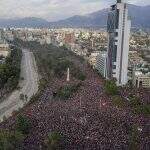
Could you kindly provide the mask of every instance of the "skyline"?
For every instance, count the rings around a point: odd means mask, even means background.
[[[0,3],[0,18],[6,19],[11,18],[16,18],[33,17],[37,17],[45,19],[49,21],[55,21],[63,19],[76,15],[83,15],[96,11],[106,8],[115,3],[116,0],[107,0],[107,2],[104,0],[57,0],[27,0],[29,1],[22,0],[16,1],[18,0],[1,0]],[[142,6],[150,5],[150,1],[144,0],[142,2],[139,0],[126,0],[126,2],[132,4]]]

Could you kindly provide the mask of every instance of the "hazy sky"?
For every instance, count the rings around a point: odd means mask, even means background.
[[[53,21],[66,18],[75,15],[82,15],[99,10],[105,8],[114,3],[115,3],[116,0],[0,0],[0,18],[11,18],[18,17],[16,18],[25,17],[41,17],[46,19],[50,21]],[[137,5],[150,5],[150,0],[123,0],[126,1],[129,3]]]

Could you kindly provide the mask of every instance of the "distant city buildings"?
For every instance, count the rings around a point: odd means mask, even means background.
[[[9,45],[6,43],[2,43],[4,44],[0,44],[0,56],[7,57],[9,53]]]
[[[48,44],[52,44],[59,47],[68,48],[69,50],[82,57],[90,64],[92,68],[97,70],[103,77],[110,79],[117,78],[117,85],[121,86],[126,84],[128,80],[132,81],[133,85],[137,87],[149,87],[144,84],[148,83],[147,76],[149,76],[150,68],[150,45],[149,47],[150,39],[150,34],[142,30],[142,32],[132,32],[129,44],[130,27],[130,20],[128,20],[128,13],[126,5],[122,1],[118,1],[117,4],[112,6],[109,14],[108,21],[108,33],[104,30],[98,29],[100,30],[83,29],[79,28],[78,29],[70,28],[50,29],[36,28],[16,28],[0,29],[0,55],[3,55],[5,57],[9,54],[9,47],[8,43],[16,39],[20,39],[23,41],[33,42],[32,41],[40,43],[41,45]],[[138,77],[133,71],[142,72],[142,76]],[[6,58],[1,57],[0,63],[3,63]],[[140,84],[135,84],[135,79],[139,81]],[[141,84],[141,78],[143,78],[143,84]],[[129,46],[130,44],[130,53],[129,50]]]
[[[107,66],[107,78],[110,79],[115,78],[117,81],[117,85],[121,86],[126,84],[128,81],[127,75],[128,71],[128,60],[129,46],[130,30],[131,26],[131,22],[128,18],[128,13],[127,4],[123,3],[122,0],[117,0],[117,4],[111,6],[111,9],[108,16],[108,21],[107,28],[109,41],[108,39],[108,47]]]
[[[130,51],[129,54],[129,67],[133,69],[134,67],[138,65],[142,65],[144,62],[143,57],[142,59],[137,51]]]
[[[9,45],[5,40],[3,36],[3,32],[4,31],[0,30],[0,56],[5,57],[7,57],[9,53]]]
[[[64,42],[67,46],[68,45],[75,43],[75,37],[74,33],[65,33],[64,38]]]

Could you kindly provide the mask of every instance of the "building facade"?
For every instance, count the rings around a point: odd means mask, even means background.
[[[108,79],[115,78],[117,81],[117,85],[120,86],[125,85],[128,81],[127,75],[128,71],[128,60],[129,46],[130,30],[131,26],[131,22],[128,17],[128,13],[127,4],[122,2],[122,0],[117,0],[117,4],[111,6],[111,9],[108,15],[107,27],[108,37],[108,41],[107,60],[107,77]]]
[[[88,59],[89,64],[92,66],[93,66],[94,69],[96,66],[97,60],[97,56],[101,53],[98,51],[94,51],[96,52],[92,52]]]
[[[104,77],[106,77],[106,61],[107,57],[106,52],[101,52],[97,57],[96,66],[96,70]]]
[[[140,87],[146,88],[150,88],[150,74],[143,74],[143,73],[139,71],[135,71],[133,77],[133,85],[138,88],[142,88]]]

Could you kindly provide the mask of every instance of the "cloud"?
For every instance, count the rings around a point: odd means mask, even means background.
[[[81,15],[89,13],[95,11],[105,8],[114,3],[115,3],[116,0],[0,0],[0,18],[11,18],[18,17],[16,18],[25,17],[41,17],[46,19],[50,21],[53,21],[66,18],[75,15]],[[126,0],[130,3],[140,5],[149,5],[150,3],[150,1],[148,0]]]

